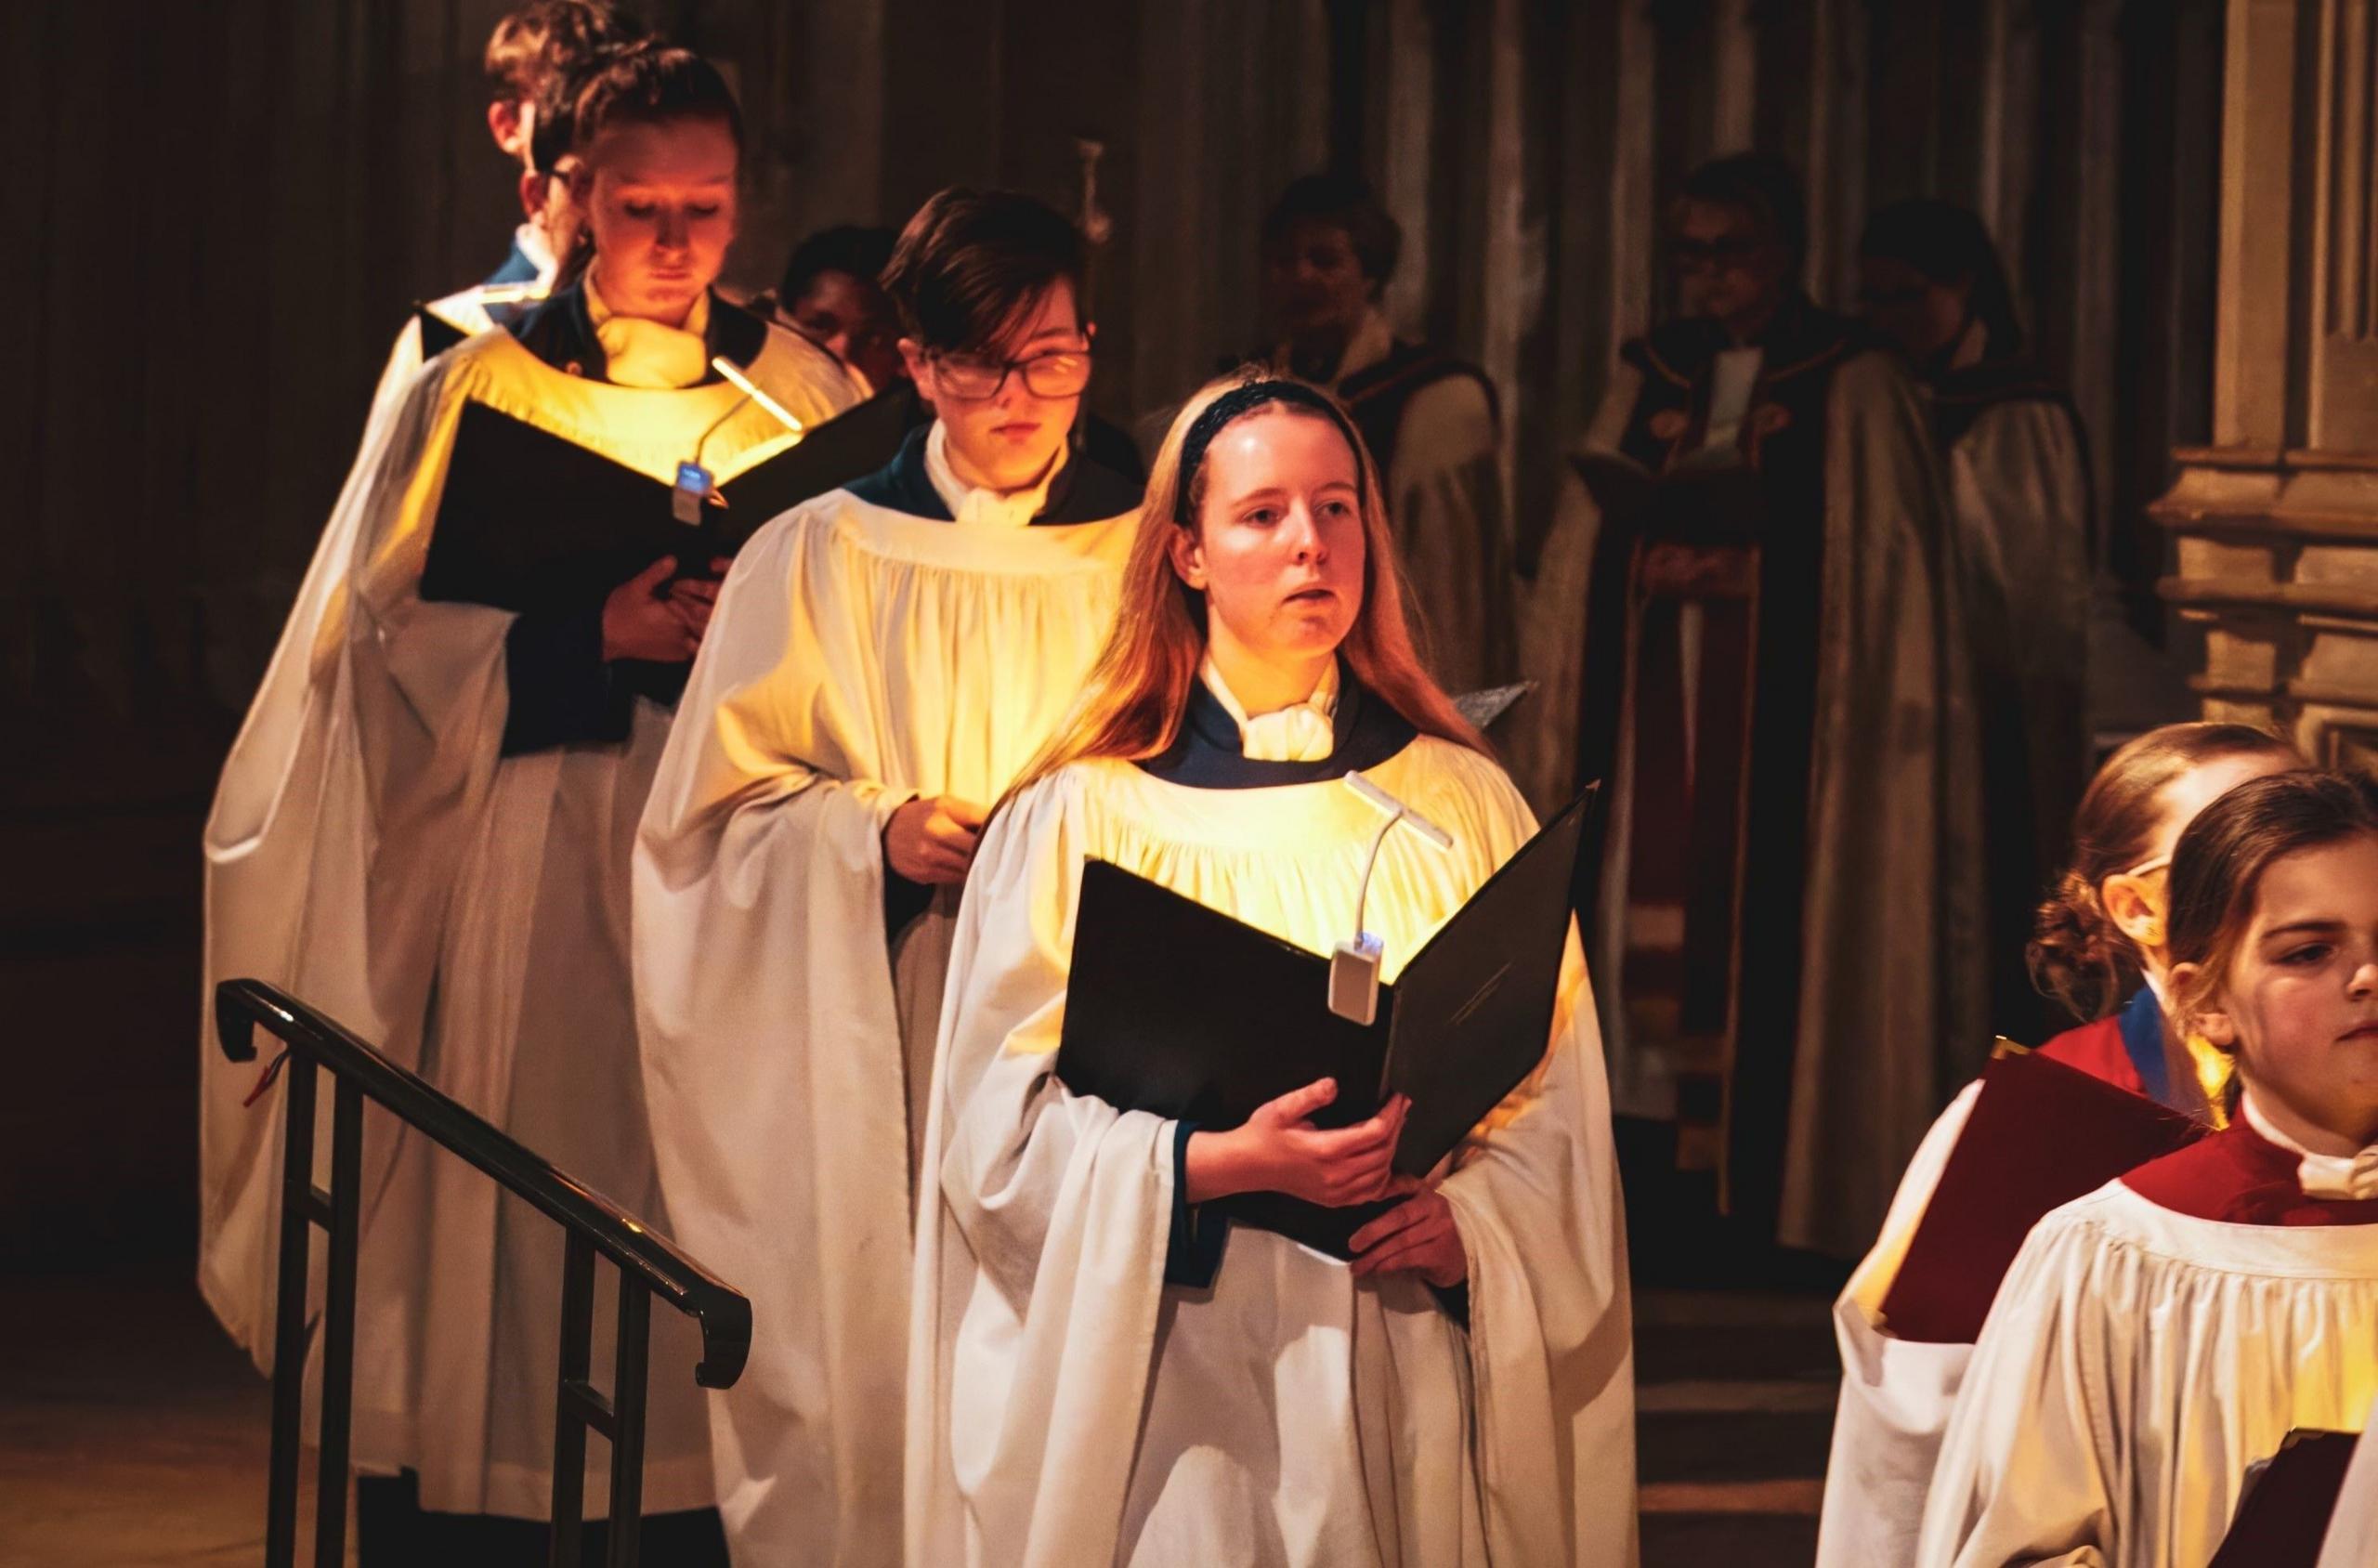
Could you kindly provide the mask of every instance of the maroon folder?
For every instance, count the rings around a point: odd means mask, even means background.
[[[1979,1094],[1881,1307],[1885,1328],[1898,1339],[1921,1342],[1970,1343],[1977,1339],[2000,1283],[2033,1224],[2045,1213],[2139,1166],[2192,1143],[2207,1130],[2179,1113],[2050,1058],[2025,1053],[1998,1058],[1987,1065]]]
[[[2299,1429],[2288,1432],[2276,1455],[2249,1468],[2236,1514],[2210,1568],[2315,1568],[2358,1437],[2355,1433]]]

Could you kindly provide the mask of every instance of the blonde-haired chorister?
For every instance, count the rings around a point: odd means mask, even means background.
[[[1196,1128],[1070,1092],[1052,1071],[1065,1013],[1073,920],[1085,856],[1104,859],[1317,953],[1346,935],[1379,816],[1341,777],[1356,769],[1452,832],[1454,849],[1391,834],[1370,884],[1365,923],[1385,939],[1391,971],[1527,839],[1535,824],[1509,780],[1414,659],[1376,470],[1339,407],[1310,385],[1249,372],[1208,385],[1179,414],[1155,467],[1116,631],[1075,716],[992,817],[955,939],[923,1168],[939,1178],[920,1210],[910,1370],[908,1557],[934,1564],[1624,1563],[1633,1557],[1632,1379],[1624,1251],[1604,1078],[1585,973],[1573,939],[1544,1063],[1429,1184],[1396,1183],[1388,1173],[1402,1104],[1347,1130],[1317,1132],[1304,1119],[1333,1096],[1326,1080],[1282,1096],[1237,1128]],[[1278,1191],[1328,1204],[1402,1199],[1354,1235],[1351,1266],[1261,1229],[1218,1227],[1206,1205],[1246,1191]]]
[[[2137,1568],[2202,1568],[2221,1545],[2250,1464],[2273,1455],[2291,1429],[2357,1430],[2378,1392],[2378,817],[2370,782],[2302,771],[2246,782],[2207,806],[2181,837],[2170,869],[2169,990],[2175,1022],[2235,1058],[2236,1112],[2228,1128],[2052,1212],[2034,1227],[1999,1290],[1943,1439],[1915,1558],[1928,1568],[2048,1561]]]
[[[2039,910],[2029,960],[2035,985],[2086,1022],[2050,1039],[2038,1053],[2218,1127],[2224,1118],[2228,1063],[2218,1052],[2166,1026],[2166,887],[2172,853],[2182,832],[2206,804],[2240,783],[2305,765],[2294,748],[2266,730],[2229,722],[2163,725],[2123,745],[2098,769],[2074,815],[2068,866]],[[1835,1323],[1844,1370],[1833,1435],[1819,1537],[1819,1568],[1904,1561],[1913,1550],[1940,1438],[1971,1354],[1970,1344],[1904,1341],[1891,1336],[1881,1310],[1980,1089],[1977,1080],[1945,1108],[1903,1176],[1883,1229],[1835,1303]]]

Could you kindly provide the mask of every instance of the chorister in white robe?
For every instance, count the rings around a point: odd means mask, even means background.
[[[746,1373],[712,1411],[721,1503],[738,1561],[856,1564],[896,1561],[913,1143],[910,1110],[925,1084],[956,894],[944,889],[887,944],[887,910],[923,905],[922,889],[888,885],[882,840],[894,810],[913,798],[949,795],[987,807],[1042,744],[1072,703],[1109,630],[1136,522],[1137,487],[1076,455],[1044,490],[1011,499],[963,490],[948,473],[937,425],[916,431],[888,469],[779,516],[748,544],[728,579],[654,788],[636,854],[635,952],[646,1089],[669,1208],[684,1243],[752,1298],[755,1338]]]
[[[2378,1386],[2378,1202],[2307,1199],[2296,1183],[2296,1158],[2244,1120],[2052,1212],[2034,1228],[1997,1293],[1940,1446],[1915,1561],[1926,1568],[2040,1563],[2088,1568],[2204,1568],[2228,1533],[2248,1465],[2273,1455],[2293,1428],[2359,1431]]]
[[[1468,1255],[1468,1330],[1411,1274],[1357,1281],[1345,1264],[1265,1231],[1232,1227],[1209,1289],[1166,1285],[1178,1124],[1070,1093],[1052,1076],[1083,859],[1101,857],[1318,953],[1346,936],[1378,812],[1341,782],[1342,755],[1300,784],[1200,789],[1116,760],[1074,764],[1015,796],[986,832],[957,936],[936,1067],[926,1169],[938,1182],[920,1217],[910,1374],[908,1554],[911,1562],[1027,1565],[1628,1563],[1634,1557],[1632,1372],[1626,1263],[1606,1093],[1585,968],[1573,943],[1545,1064],[1458,1151],[1443,1183]],[[1370,886],[1364,923],[1385,939],[1390,974],[1527,839],[1534,819],[1499,767],[1457,744],[1422,737],[1361,764],[1367,776],[1454,834],[1453,851],[1392,833]]]
[[[1864,1564],[1912,1561],[1937,1454],[1973,1350],[1970,1343],[1910,1341],[1893,1336],[1884,1321],[1883,1307],[1981,1088],[1978,1081],[1963,1090],[1936,1121],[1909,1163],[1878,1236],[1836,1299],[1833,1315],[1843,1372],[1832,1435],[1818,1543],[1817,1568],[1862,1568]],[[2119,1013],[2061,1034],[2040,1048],[2039,1054],[2179,1110],[2192,1106],[2193,1084],[2174,1089],[2165,1067],[2162,1013],[2154,990],[2143,987]]]
[[[2378,1560],[2378,1438],[2371,1435],[2378,1427],[2378,1419],[2365,1419],[2327,1529],[2317,1568],[2363,1568]],[[2378,1405],[2373,1405],[2371,1416],[2378,1418]]]
[[[281,985],[354,1027],[390,1057],[630,1209],[662,1223],[639,1092],[627,958],[628,851],[670,714],[647,697],[619,695],[616,737],[510,751],[504,738],[520,702],[508,662],[517,615],[486,603],[425,599],[419,590],[464,413],[481,406],[667,484],[712,425],[703,454],[722,484],[790,445],[794,436],[724,381],[675,390],[632,388],[563,372],[504,333],[486,333],[431,361],[372,427],[224,775],[208,824],[205,982],[255,975]],[[425,1508],[541,1517],[549,1496],[561,1240],[554,1227],[459,1161],[367,1115],[354,1440],[359,1467],[418,1470]],[[255,1069],[232,1069],[208,1042],[202,1069],[202,1287],[226,1326],[263,1364],[271,1354],[281,1097],[242,1108]],[[707,1505],[712,1498],[689,1325],[657,1320],[646,1497],[654,1512]],[[855,390],[823,352],[713,301],[718,346],[799,419],[820,423],[854,399]],[[589,1507],[607,1506],[608,1464],[593,1455]]]

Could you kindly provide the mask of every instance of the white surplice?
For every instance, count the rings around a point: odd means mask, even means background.
[[[753,1300],[755,1342],[742,1380],[712,1404],[720,1497],[738,1562],[896,1562],[913,1148],[910,1104],[923,1097],[955,899],[945,893],[887,951],[882,835],[894,810],[913,798],[952,795],[987,807],[1067,712],[1110,628],[1137,516],[1026,527],[1033,506],[952,505],[964,522],[911,515],[837,490],[785,514],[747,544],[727,580],[653,791],[636,855],[635,950],[645,1079],[663,1182],[681,1240]]]
[[[1317,953],[1346,935],[1378,813],[1340,781],[1224,791],[1188,789],[1117,761],[1072,764],[1013,799],[986,832],[958,930],[935,1073],[926,1169],[939,1178],[920,1218],[910,1377],[908,1561],[940,1565],[1452,1564],[1623,1564],[1634,1560],[1633,1389],[1627,1273],[1606,1091],[1586,971],[1573,939],[1546,1063],[1458,1152],[1444,1185],[1469,1258],[1467,1333],[1410,1274],[1357,1281],[1345,1264],[1265,1231],[1234,1228],[1210,1292],[1163,1285],[1174,1169],[1174,1123],[1068,1093],[1052,1077],[1083,857],[1102,857]],[[1498,766],[1452,743],[1421,738],[1367,776],[1455,836],[1449,854],[1410,833],[1389,835],[1364,910],[1394,972],[1528,837],[1534,819]]]
[[[459,421],[476,401],[667,483],[712,425],[706,454],[723,482],[789,446],[793,436],[725,383],[677,390],[634,390],[568,375],[492,331],[436,359],[376,417],[223,776],[206,830],[205,983],[246,975],[276,982],[354,1028],[395,1061],[656,1224],[662,1222],[639,1092],[627,959],[628,849],[669,715],[639,700],[629,739],[502,756],[510,612],[475,604],[424,601],[417,593]],[[547,1510],[558,1319],[559,1233],[477,1172],[373,1111],[367,1114],[354,1430],[359,1467],[417,1470],[426,1508],[539,1517]],[[282,1097],[242,1107],[256,1069],[230,1067],[208,1040],[202,1052],[202,1289],[226,1326],[264,1365],[270,1360]],[[712,1495],[689,1325],[656,1321],[646,1502],[655,1511],[707,1505]],[[773,333],[746,372],[802,419],[822,423],[855,394],[832,359],[792,334]],[[589,1475],[590,1508],[608,1505],[608,1463],[597,1448]]]
[[[1936,1464],[1916,1560],[1925,1568],[1993,1568],[2019,1562],[2089,1568],[2204,1568],[2228,1529],[2248,1464],[2273,1455],[2292,1428],[2358,1431],[2378,1391],[2378,1226],[2266,1226],[2205,1220],[2166,1209],[2117,1181],[2049,1214],[2035,1226],[2002,1285],[1971,1360]]]
[[[1885,1328],[1881,1309],[1982,1086],[1977,1080],[1953,1100],[1919,1145],[1890,1204],[1881,1233],[1837,1298],[1832,1313],[1843,1370],[1826,1470],[1816,1561],[1817,1568],[1859,1568],[1912,1561],[1937,1453],[1973,1349],[1970,1344],[1914,1342],[1894,1338]]]

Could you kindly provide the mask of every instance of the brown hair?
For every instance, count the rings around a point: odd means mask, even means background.
[[[949,187],[930,197],[903,227],[880,281],[899,312],[903,333],[928,350],[972,353],[991,347],[1062,279],[1073,286],[1078,321],[1085,315],[1086,246],[1078,228],[1045,203],[1017,192]]]
[[[646,36],[647,29],[632,14],[597,0],[538,0],[500,19],[489,39],[481,60],[491,101],[537,99],[552,80],[601,51],[624,46]]]
[[[570,148],[582,154],[608,126],[628,124],[658,124],[686,119],[711,119],[725,126],[739,154],[745,143],[739,108],[722,73],[702,56],[653,39],[599,56],[577,83],[569,115]]]
[[[1010,788],[1009,795],[1076,761],[1093,758],[1137,760],[1159,754],[1173,743],[1204,655],[1209,628],[1206,595],[1185,584],[1174,569],[1169,545],[1182,505],[1182,446],[1209,405],[1234,390],[1284,378],[1248,367],[1202,386],[1177,413],[1154,465],[1124,578],[1117,623],[1067,723]],[[1405,587],[1373,459],[1341,416],[1359,466],[1365,553],[1362,604],[1339,650],[1355,678],[1420,731],[1491,755],[1491,749],[1424,668],[1406,621]],[[1279,412],[1317,420],[1327,415],[1295,402],[1263,400],[1236,417]],[[1195,518],[1202,487],[1202,464],[1188,475],[1188,515]],[[1296,383],[1316,397],[1327,399],[1320,388]]]
[[[2295,772],[2246,781],[2209,804],[2180,835],[2171,869],[2167,945],[2175,963],[2198,966],[2184,992],[2172,998],[2175,1017],[2182,1026],[2208,1010],[2228,977],[2255,911],[2260,879],[2274,863],[2293,854],[2367,836],[2378,837],[2378,793],[2370,780],[2332,773]]]
[[[2296,755],[2290,744],[2264,729],[2232,723],[2186,723],[2165,725],[2135,738],[2117,751],[2092,779],[2074,815],[2071,856],[2053,895],[2039,907],[2026,960],[2035,986],[2083,1020],[2105,1016],[2142,982],[2143,956],[2109,916],[2099,895],[2104,881],[2146,860],[2162,817],[2162,796],[2166,788],[2197,767],[2234,756]]]

